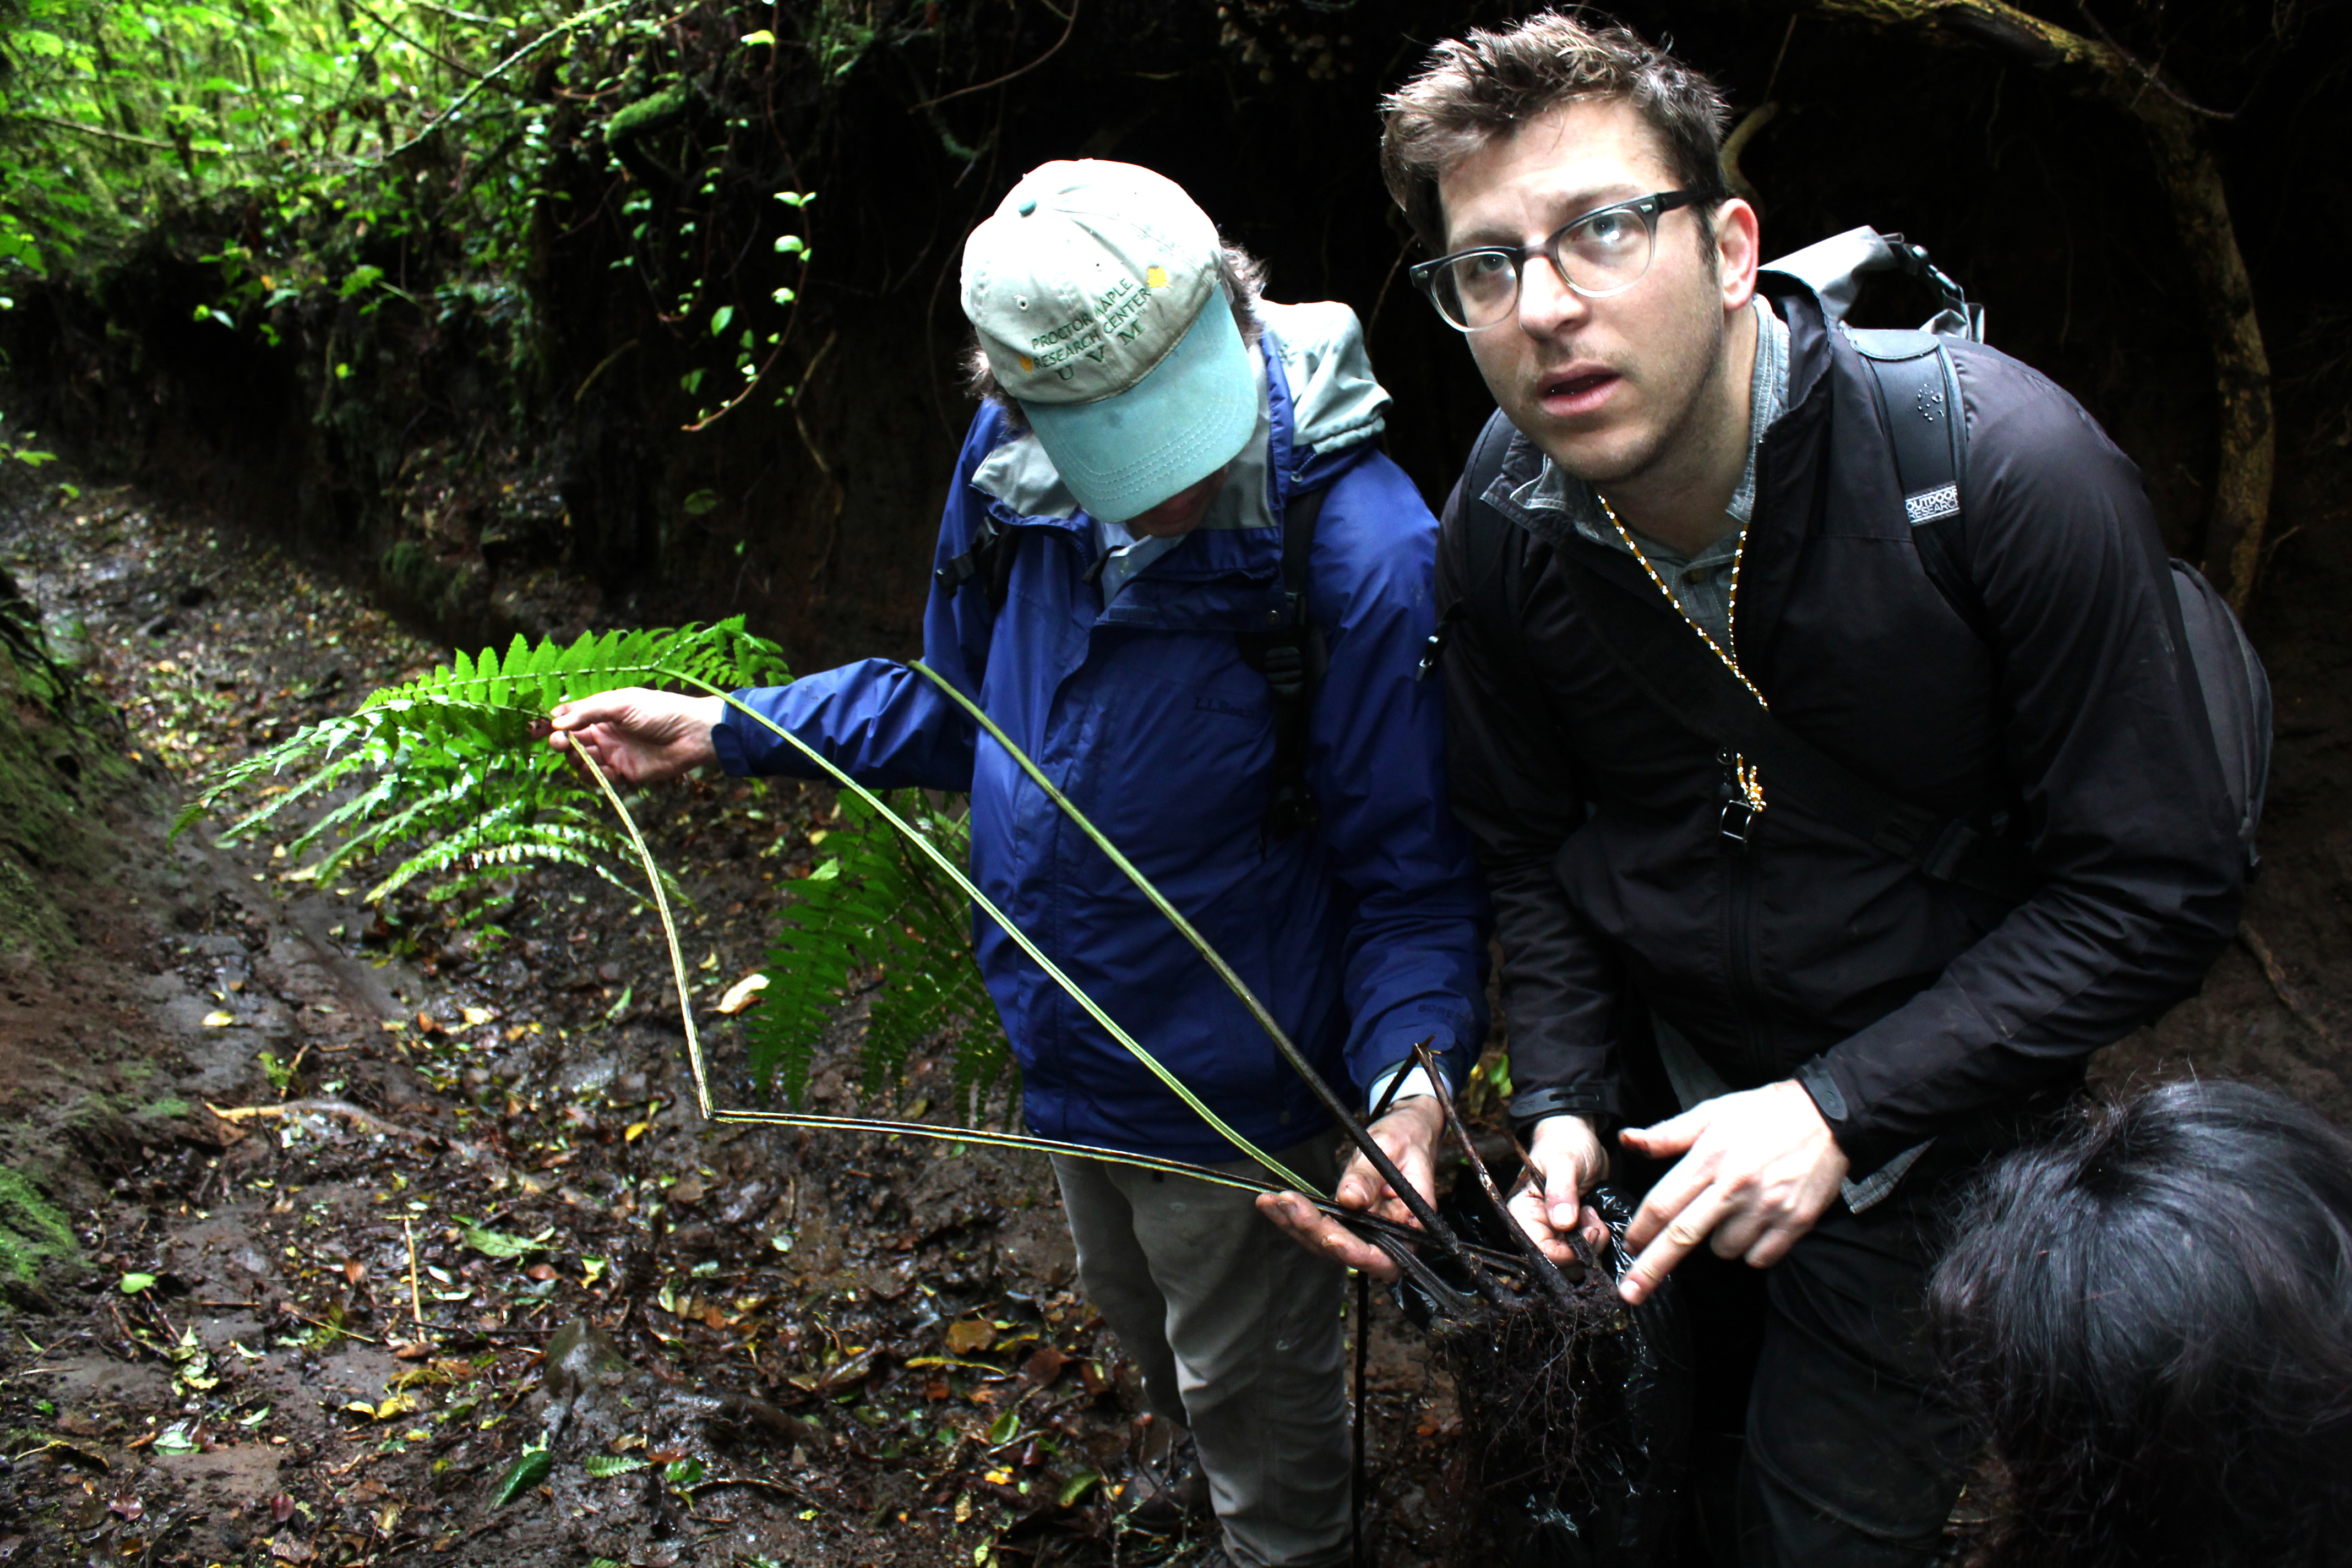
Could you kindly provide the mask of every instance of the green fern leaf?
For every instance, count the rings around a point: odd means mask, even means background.
[[[797,1108],[805,1094],[817,1045],[828,1022],[854,993],[871,993],[859,1068],[868,1099],[898,1089],[913,1050],[946,1035],[956,1042],[955,1080],[963,1089],[990,1093],[1005,1082],[1010,1053],[972,954],[969,910],[961,896],[882,819],[845,795],[824,845],[829,858],[794,888],[796,897],[763,966],[770,983],[745,1031],[754,1080]],[[922,796],[909,790],[893,800],[896,808],[956,860],[968,855],[968,833],[961,818],[926,814]]]
[[[504,876],[533,861],[580,865],[625,888],[610,868],[629,866],[625,842],[610,823],[603,798],[556,753],[532,741],[530,727],[557,699],[633,685],[690,686],[698,679],[744,686],[770,681],[782,664],[779,649],[744,631],[740,617],[708,627],[582,634],[567,645],[514,637],[506,651],[456,652],[429,676],[373,692],[352,714],[316,725],[206,778],[175,831],[257,789],[274,788],[232,821],[223,837],[247,836],[274,822],[305,817],[298,845],[331,845],[314,874],[325,877],[352,862],[400,850],[407,856],[383,875],[370,896],[384,897],[419,879],[476,885],[492,867]]]

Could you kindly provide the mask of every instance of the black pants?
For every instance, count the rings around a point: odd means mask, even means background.
[[[1936,1215],[1943,1184],[1929,1176],[1856,1216],[1840,1201],[1780,1263],[1765,1271],[1704,1254],[1688,1258],[1675,1275],[1691,1328],[1696,1385],[1691,1480],[1694,1507],[1682,1555],[1685,1563],[1717,1568],[1904,1568],[1933,1562],[1975,1446],[1961,1420],[1937,1392],[1936,1365],[1921,1336],[1923,1289],[1937,1242]]]

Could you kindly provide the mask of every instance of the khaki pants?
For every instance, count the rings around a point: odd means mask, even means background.
[[[1083,1288],[1139,1366],[1153,1413],[1191,1429],[1231,1557],[1244,1568],[1323,1568],[1347,1561],[1349,1542],[1349,1427],[1344,1375],[1343,1268],[1307,1253],[1255,1212],[1251,1193],[1083,1159],[1055,1156],[1053,1161],[1077,1250]],[[1328,1191],[1338,1173],[1333,1141],[1325,1137],[1275,1154],[1286,1166]],[[1255,1161],[1220,1168],[1255,1173]]]

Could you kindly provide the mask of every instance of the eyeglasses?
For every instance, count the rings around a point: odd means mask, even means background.
[[[1547,257],[1568,288],[1586,299],[1619,294],[1642,279],[1653,261],[1657,221],[1667,212],[1710,199],[1702,192],[1681,190],[1657,193],[1601,207],[1572,219],[1535,247],[1482,247],[1459,251],[1412,266],[1408,275],[1450,325],[1467,333],[1508,320],[1516,311],[1522,271],[1531,255]]]

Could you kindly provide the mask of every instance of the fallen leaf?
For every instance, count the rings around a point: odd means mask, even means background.
[[[205,1016],[202,1021],[203,1027],[216,1028],[231,1026],[236,1021],[234,1015],[225,1010],[215,1010]]]
[[[994,1332],[988,1321],[965,1320],[950,1323],[947,1331],[946,1339],[950,1352],[958,1355],[965,1355],[987,1349],[993,1341]]]
[[[544,1282],[555,1278],[555,1271],[551,1265],[542,1262],[534,1265],[525,1271],[528,1278],[538,1282]]]
[[[109,1505],[109,1510],[128,1521],[136,1521],[144,1515],[143,1502],[137,1496],[126,1494],[113,1499]]]
[[[1071,1358],[1065,1352],[1050,1345],[1042,1345],[1023,1363],[1023,1374],[1031,1384],[1042,1387],[1051,1384],[1059,1375]]]
[[[706,1185],[698,1174],[689,1173],[670,1188],[667,1196],[673,1204],[693,1205],[699,1202],[706,1194]]]
[[[463,1021],[469,1026],[478,1026],[488,1024],[495,1020],[496,1015],[491,1008],[469,1005],[462,1009]]]
[[[544,1447],[525,1449],[502,1476],[494,1491],[492,1508],[504,1507],[536,1485],[548,1475],[552,1466],[551,1454]]]
[[[366,1266],[363,1262],[354,1259],[346,1259],[341,1266],[341,1269],[348,1282],[353,1285],[359,1284],[368,1271]]]
[[[307,1563],[315,1560],[315,1550],[309,1542],[295,1536],[290,1532],[282,1532],[271,1542],[269,1552],[270,1558],[289,1563]]]
[[[121,1277],[118,1289],[125,1295],[136,1295],[150,1289],[155,1285],[158,1277],[150,1274],[134,1272],[127,1272]]]
[[[472,1226],[462,1226],[462,1237],[467,1245],[488,1256],[499,1258],[512,1258],[525,1255],[538,1248],[539,1244],[529,1238]]]
[[[744,976],[729,988],[717,1005],[717,1011],[724,1016],[738,1014],[761,1000],[759,994],[771,984],[765,973],[754,972]]]

